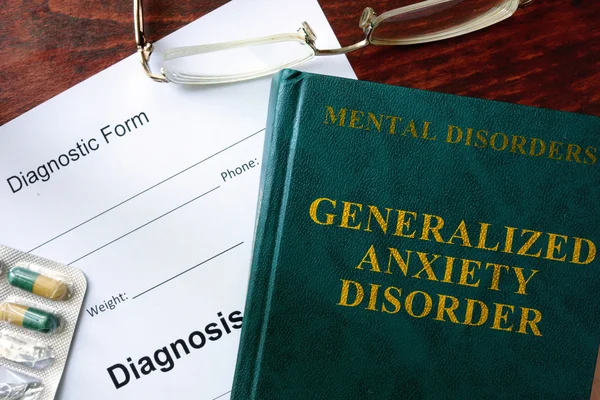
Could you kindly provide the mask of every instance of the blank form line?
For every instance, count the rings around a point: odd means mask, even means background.
[[[203,261],[172,277],[133,297],[132,299],[135,299],[153,290],[174,279],[212,260],[243,244],[243,241],[213,256]],[[219,397],[223,396],[224,395],[219,396]]]
[[[126,233],[123,235],[107,243],[100,247],[71,262],[67,265],[71,265],[92,254],[106,247],[127,236],[154,222],[175,211],[185,206],[206,195],[221,187],[218,186],[204,193],[169,211],[142,225],[131,231]]]
[[[187,171],[223,152],[239,144],[265,130],[264,128],[240,140],[194,164],[161,181],[138,193],[128,198],[104,211],[73,227],[65,231],[41,244],[28,251],[30,253],[72,231],[86,224],[99,217],[116,208],[145,193],[158,186]]]
[[[221,395],[217,397],[216,397],[213,399],[211,400],[216,400],[226,395],[227,394],[231,393],[231,391],[227,391],[229,392],[224,393]]]

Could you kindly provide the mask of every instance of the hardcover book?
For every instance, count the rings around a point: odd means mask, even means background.
[[[590,399],[600,338],[600,206],[600,118],[589,116],[285,70],[274,79],[267,126],[254,252],[240,348],[232,394],[233,400],[380,399]]]

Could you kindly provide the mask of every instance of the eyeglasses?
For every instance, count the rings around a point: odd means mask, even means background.
[[[146,38],[144,32],[142,0],[134,0],[134,16],[135,38],[142,65],[147,75],[156,82],[171,82],[181,84],[214,84],[234,82],[252,79],[272,74],[282,69],[294,67],[316,56],[345,54],[370,45],[404,45],[424,43],[450,38],[482,29],[510,17],[520,5],[525,6],[534,0],[425,0],[388,11],[378,15],[369,7],[365,8],[360,18],[359,25],[365,36],[360,42],[336,49],[320,49],[316,47],[316,36],[306,21],[296,33],[280,34],[258,38],[220,43],[172,48],[165,52],[160,75],[153,73],[148,63],[154,47]]]

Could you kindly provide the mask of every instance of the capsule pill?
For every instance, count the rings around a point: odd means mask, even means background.
[[[32,330],[44,333],[50,333],[55,331],[59,325],[57,318],[52,314],[48,312],[34,308],[14,303],[7,303],[9,302],[0,304],[0,319],[8,323],[22,327],[26,329]]]
[[[68,286],[63,281],[55,279],[49,277],[23,267],[14,267],[9,270],[8,275],[8,282],[12,285],[32,293],[46,298],[52,300],[66,300],[70,295]]]

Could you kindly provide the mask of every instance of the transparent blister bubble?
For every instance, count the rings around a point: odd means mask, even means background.
[[[54,399],[64,368],[87,286],[85,278],[81,271],[68,266],[0,245],[0,400],[49,400]]]
[[[67,301],[71,296],[73,285],[67,278],[55,271],[40,267],[31,263],[21,263],[11,268],[7,272],[8,283],[13,286],[50,300],[59,301]]]
[[[37,370],[48,368],[54,362],[55,356],[54,352],[48,344],[28,337],[10,332],[0,332],[0,357],[18,364]]]
[[[11,296],[5,299],[0,299],[0,323],[10,324],[25,330],[47,334],[53,334],[60,333],[64,327],[64,323],[61,317],[53,310],[48,309],[43,305],[19,298],[20,297]]]
[[[44,386],[41,380],[10,369],[0,365],[0,400],[36,400],[41,399],[41,395],[43,394]]]

